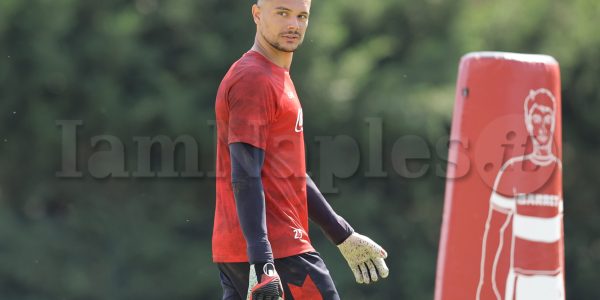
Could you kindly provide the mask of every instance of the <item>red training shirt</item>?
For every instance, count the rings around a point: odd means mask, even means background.
[[[308,216],[306,192],[306,174],[303,132],[302,109],[288,70],[274,64],[258,52],[249,51],[233,64],[220,84],[216,99],[217,138],[216,195],[216,206],[212,245],[214,262],[247,262],[246,243],[239,223],[231,181],[231,164],[228,144],[238,142],[246,143],[265,151],[265,158],[261,174],[265,198],[267,231],[275,259],[307,252],[314,251],[308,236]]]

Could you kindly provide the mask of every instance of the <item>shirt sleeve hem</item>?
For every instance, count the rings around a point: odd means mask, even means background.
[[[247,138],[239,137],[235,137],[237,138],[230,138],[228,141],[228,146],[229,144],[238,143],[245,143],[257,148],[261,149],[265,151],[266,151],[266,144],[265,142],[261,143],[255,140],[254,140]]]

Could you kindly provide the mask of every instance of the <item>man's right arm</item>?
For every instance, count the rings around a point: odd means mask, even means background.
[[[273,262],[273,256],[270,244],[268,240],[266,221],[266,208],[263,187],[261,177],[261,172],[264,161],[264,151],[260,149],[245,143],[231,143],[229,146],[231,161],[231,181],[236,204],[237,212],[243,234],[246,240],[247,246],[247,252],[250,264]]]
[[[476,296],[476,300],[483,299],[502,299],[503,296],[498,287],[497,282],[499,269],[496,266],[501,256],[506,255],[510,248],[510,238],[506,236],[506,229],[510,222],[516,208],[514,199],[504,196],[498,192],[501,177],[500,173],[497,177],[490,199],[488,214],[484,230],[480,266],[480,276]]]
[[[237,142],[229,144],[231,163],[231,179],[238,217],[247,246],[247,252],[250,265],[248,290],[247,299],[260,299],[267,298],[278,299],[284,295],[281,281],[275,269],[272,250],[268,238],[266,222],[266,208],[261,176],[261,172],[264,161],[264,151],[249,144]]]

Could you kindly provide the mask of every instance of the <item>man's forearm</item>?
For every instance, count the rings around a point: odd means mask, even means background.
[[[260,149],[244,143],[234,143],[229,145],[231,157],[232,173],[232,186],[236,204],[237,212],[240,223],[247,245],[247,252],[250,264],[270,262],[274,261],[270,243],[268,241],[266,221],[266,210],[263,187],[260,173],[264,159],[264,152]]]
[[[336,214],[317,187],[311,178],[307,174],[306,178],[308,211],[311,220],[321,227],[329,240],[336,245],[340,244],[354,232],[353,229],[347,221],[340,216]]]

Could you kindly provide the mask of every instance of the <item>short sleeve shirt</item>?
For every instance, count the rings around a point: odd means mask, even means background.
[[[565,268],[561,265],[564,259],[563,243],[563,221],[562,176],[562,166],[559,160],[543,165],[534,164],[530,158],[520,157],[506,163],[496,191],[513,202],[513,213],[512,230],[513,236],[512,255],[513,261],[512,266],[517,274],[540,274],[555,275]]]
[[[213,262],[248,262],[245,241],[238,218],[231,183],[231,164],[228,144],[237,142],[246,143],[265,151],[265,159],[261,174],[265,198],[268,236],[275,259],[307,252],[314,251],[308,236],[308,215],[306,195],[306,175],[302,109],[288,70],[279,67],[257,52],[249,51],[233,64],[220,84],[217,94],[215,109],[217,122],[216,205],[212,242]]]

